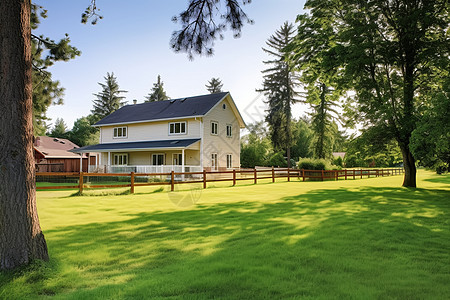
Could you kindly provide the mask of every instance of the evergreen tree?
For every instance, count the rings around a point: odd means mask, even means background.
[[[55,122],[54,126],[49,136],[53,137],[66,138],[67,132],[67,128],[65,123],[63,119],[61,118],[57,118]]]
[[[167,95],[165,91],[163,86],[164,84],[161,80],[160,74],[159,76],[158,74],[157,81],[154,85],[150,93],[145,97],[147,102],[161,101],[170,99]]]
[[[63,104],[64,88],[60,86],[60,82],[52,79],[52,75],[48,70],[56,61],[67,61],[81,54],[77,49],[69,44],[70,40],[68,36],[62,39],[57,43],[49,38],[42,35],[38,36],[32,35],[31,43],[32,67],[32,82],[33,88],[32,92],[33,106],[33,129],[35,135],[44,135],[47,128],[46,125],[47,118],[46,113],[50,105],[59,105]],[[40,18],[47,18],[47,11],[35,4],[31,4],[31,26],[32,30],[36,30],[40,23]]]
[[[213,78],[205,85],[207,89],[211,94],[216,93],[222,92],[222,89],[223,85],[220,79],[218,78]]]
[[[91,111],[94,116],[99,120],[107,116],[121,107],[127,102],[122,101],[125,97],[120,95],[128,91],[120,90],[117,81],[117,79],[114,75],[114,73],[108,73],[104,78],[106,83],[98,83],[102,88],[102,92],[93,95],[97,97],[97,99],[93,100],[93,108]]]
[[[263,61],[270,67],[263,71],[264,76],[263,87],[260,91],[264,92],[269,106],[268,112],[266,120],[270,128],[270,136],[275,149],[286,151],[290,168],[290,148],[292,145],[292,141],[291,118],[292,120],[291,105],[296,102],[299,102],[298,98],[299,94],[295,91],[298,81],[295,66],[292,60],[292,53],[286,48],[293,40],[295,31],[293,25],[286,22],[281,27],[274,35],[272,35],[266,43],[269,48],[263,48],[264,51],[273,57],[273,60]]]
[[[321,159],[331,159],[334,143],[334,138],[338,133],[337,126],[334,122],[337,118],[338,112],[333,107],[337,106],[337,103],[327,98],[330,96],[326,85],[322,83],[320,87],[320,92],[319,96],[310,90],[308,94],[308,98],[314,111],[311,113],[312,127],[314,134],[314,157]],[[315,100],[317,95],[318,101]],[[315,86],[313,88],[315,91]]]

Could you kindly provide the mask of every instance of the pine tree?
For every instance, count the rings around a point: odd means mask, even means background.
[[[49,136],[54,137],[65,138],[67,130],[66,124],[62,118],[57,118],[55,122],[54,126]]]
[[[107,116],[121,107],[127,102],[122,101],[125,97],[120,95],[128,91],[120,90],[117,81],[117,79],[112,71],[112,73],[108,73],[104,78],[106,83],[97,83],[104,89],[99,93],[93,95],[98,98],[92,101],[94,107],[91,111],[94,116],[99,120]]]
[[[170,99],[167,95],[165,91],[163,86],[164,84],[161,80],[161,78],[159,74],[157,78],[157,83],[154,84],[152,89],[150,93],[145,97],[147,102],[161,101]]]
[[[270,128],[270,136],[275,149],[285,150],[288,158],[288,165],[290,168],[290,148],[292,145],[292,137],[291,122],[292,116],[291,109],[291,105],[299,101],[298,97],[299,95],[295,90],[298,82],[294,64],[291,58],[291,52],[285,48],[293,41],[295,33],[293,25],[286,22],[273,34],[266,43],[269,48],[263,48],[263,50],[275,59],[263,62],[270,67],[263,71],[264,75],[263,89],[259,90],[265,93],[269,107],[266,120]]]
[[[223,85],[220,79],[218,78],[212,78],[205,86],[206,88],[211,94],[216,93],[222,92],[222,89]]]

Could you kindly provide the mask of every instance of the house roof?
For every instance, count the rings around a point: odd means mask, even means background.
[[[71,151],[76,153],[97,152],[119,151],[126,150],[128,151],[133,150],[140,150],[163,149],[181,149],[186,148],[201,140],[199,139],[180,139],[178,140],[169,140],[147,141],[133,142],[111,143],[107,143],[87,146],[71,150]]]
[[[114,125],[157,121],[193,117],[200,117],[205,115],[214,107],[227,96],[229,96],[234,107],[233,110],[243,127],[245,125],[241,116],[238,111],[234,102],[228,92],[217,93],[183,98],[137,104],[127,105],[121,108],[97,122],[94,126]]]
[[[35,138],[34,147],[35,150],[40,153],[46,158],[81,158],[78,154],[68,151],[76,148],[80,147],[69,140],[61,138],[56,138],[45,136],[39,136]]]

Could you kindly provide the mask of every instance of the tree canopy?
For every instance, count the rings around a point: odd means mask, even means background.
[[[423,113],[423,109],[430,100],[430,91],[434,85],[442,83],[438,78],[448,75],[449,64],[448,31],[449,18],[447,0],[429,1],[411,1],[407,0],[389,1],[359,1],[346,0],[342,1],[308,0],[305,6],[310,12],[299,17],[300,23],[308,25],[307,37],[312,42],[308,58],[318,66],[321,74],[332,74],[325,78],[330,85],[338,87],[342,91],[353,91],[347,94],[347,108],[353,107],[353,118],[363,122],[364,127],[377,127],[396,140],[402,152],[405,171],[404,186],[416,187],[416,174],[415,159],[411,152],[410,145],[411,135]],[[300,48],[299,53],[305,53],[304,48]],[[299,31],[300,38],[306,34]]]

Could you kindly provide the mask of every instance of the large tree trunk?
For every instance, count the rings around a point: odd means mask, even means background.
[[[415,164],[415,160],[412,154],[409,149],[408,145],[402,144],[400,144],[400,148],[402,153],[403,159],[404,169],[405,169],[403,185],[405,187],[416,187],[416,172],[417,172]]]
[[[39,224],[36,206],[36,201],[33,148],[32,113],[31,53],[30,0],[0,0],[0,106],[1,110],[0,125],[0,263],[0,269],[11,269],[29,262],[34,259],[41,259],[48,260],[47,246]]]

